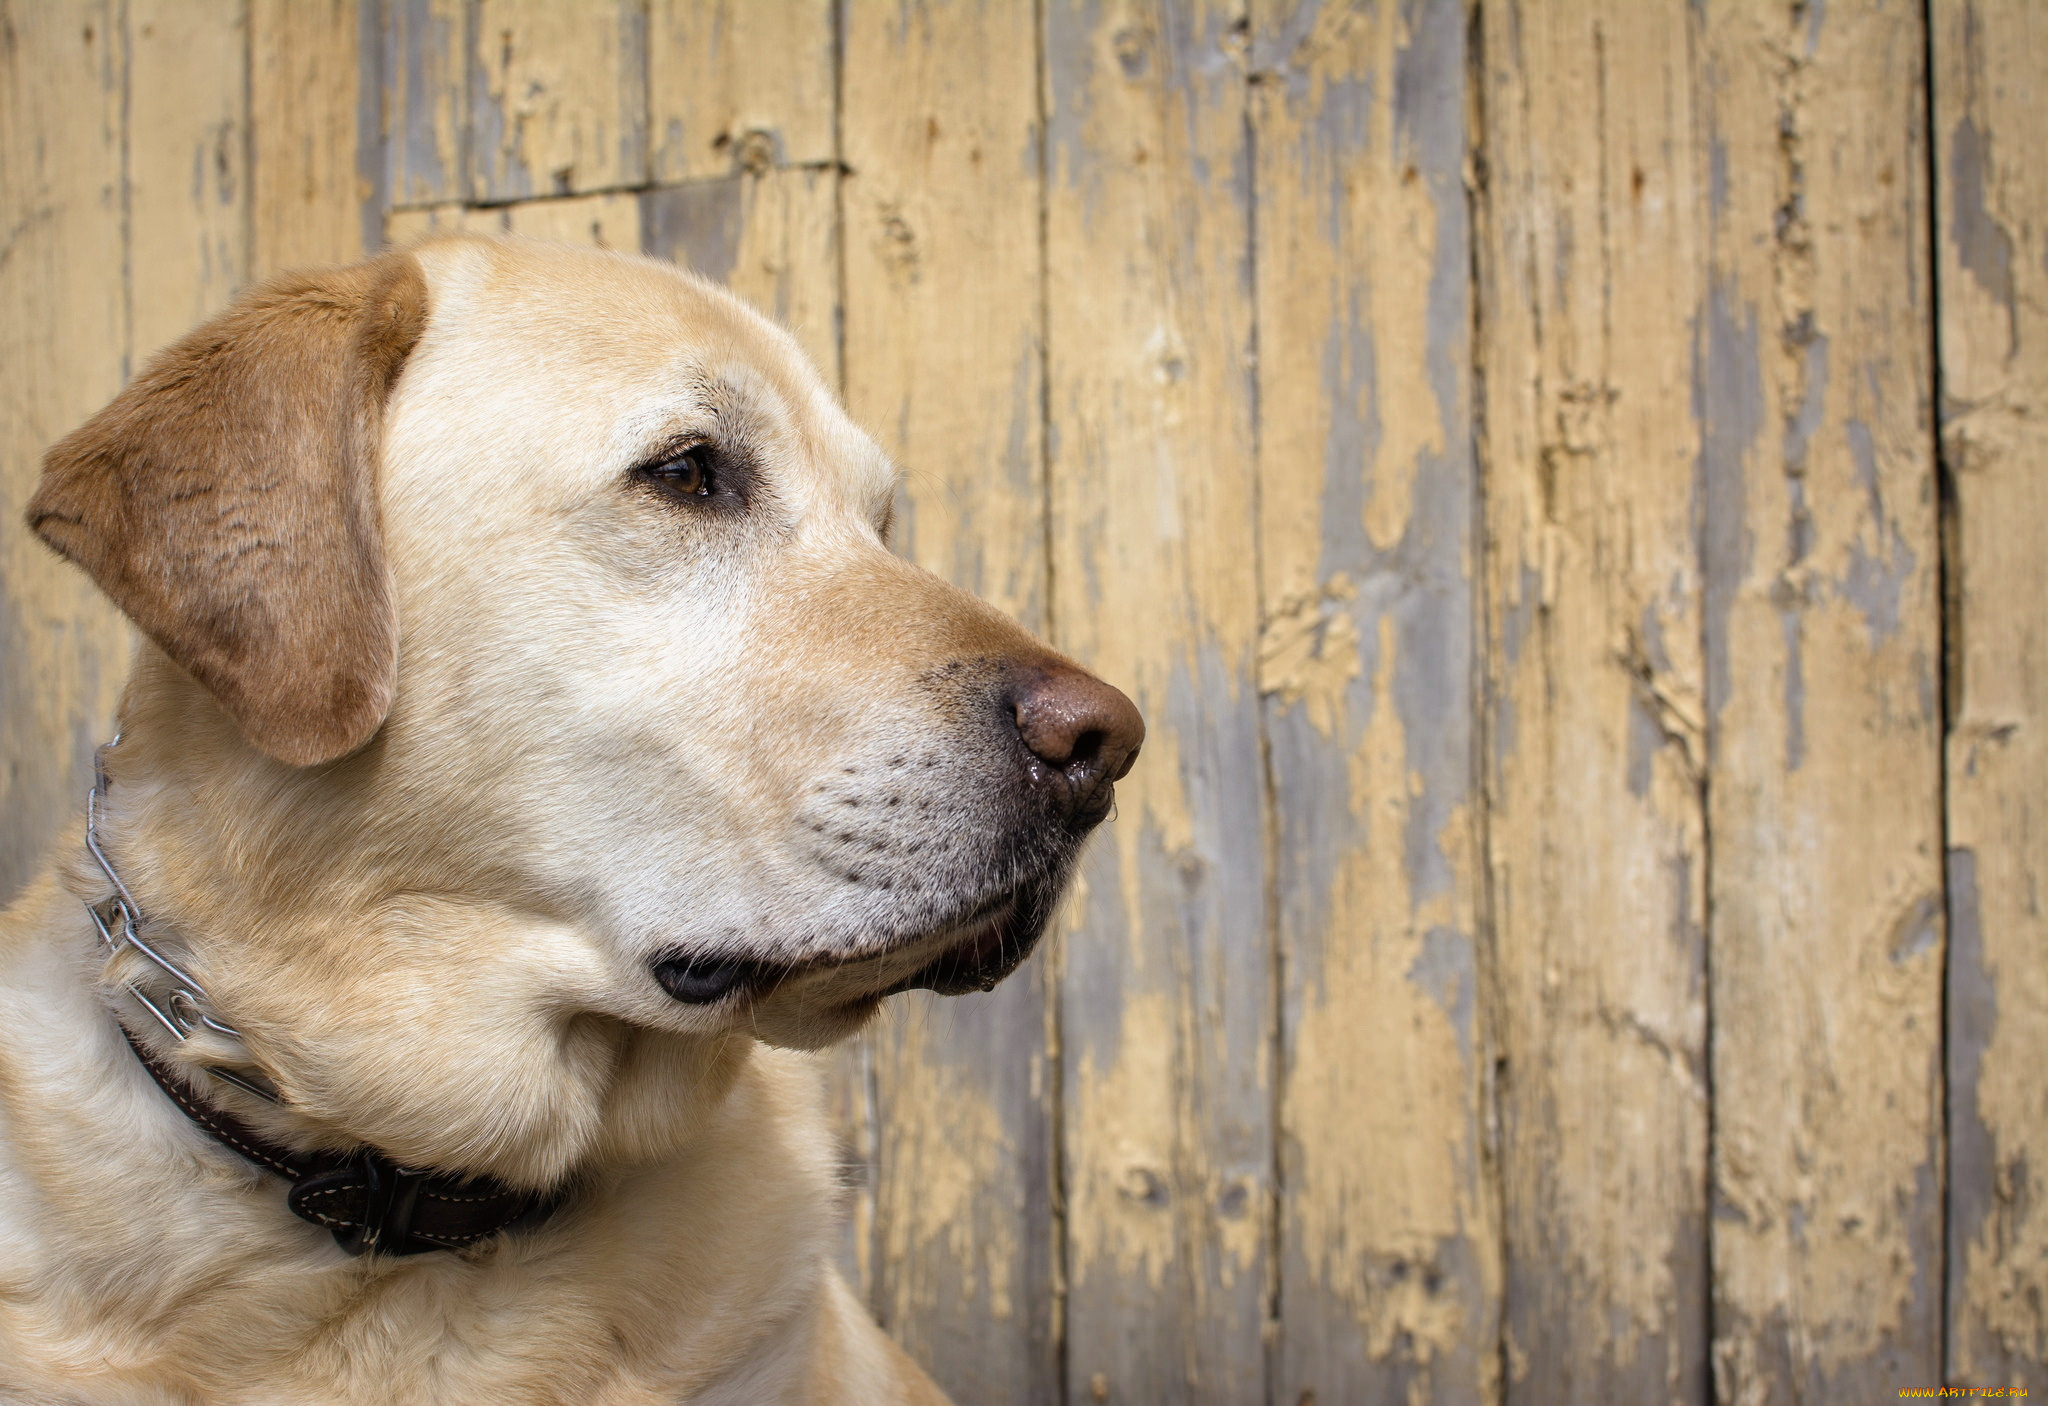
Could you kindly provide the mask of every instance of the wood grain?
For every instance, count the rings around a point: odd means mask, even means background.
[[[846,167],[846,398],[851,411],[906,468],[894,535],[898,551],[1043,631],[1046,621],[1040,212],[1042,194],[1035,38],[1030,8],[933,2],[894,8],[855,6],[845,12],[841,129]],[[1047,1044],[1047,963],[1038,959],[989,996],[902,998],[871,1033],[876,1101],[875,1305],[881,1318],[956,1400],[994,1405],[1059,1402],[1051,1118],[1055,1107]]]
[[[1283,998],[1279,1324],[1274,1400],[1476,1402],[1495,1395],[1500,1269],[1483,1097],[1488,1051],[1479,998],[1479,790],[1473,729],[1477,549],[1470,393],[1470,246],[1466,192],[1465,17],[1456,6],[1374,11],[1335,1],[1253,9],[1261,591],[1260,689],[1267,701]]]
[[[747,166],[822,164],[836,160],[832,102],[835,74],[834,5],[828,0],[651,0],[649,19],[648,96],[655,180],[666,183],[726,175]],[[849,37],[886,16],[869,6],[848,8]],[[848,78],[860,77],[858,66],[848,66]],[[923,13],[923,7],[906,7],[902,14]],[[885,71],[868,76],[886,82]]]
[[[647,63],[645,0],[593,0],[572,5],[552,0],[476,0],[471,27],[470,75],[469,196],[480,204],[547,195],[560,196],[642,185],[646,176]]]
[[[726,284],[793,333],[831,385],[840,383],[837,171],[828,167],[750,170],[725,178],[651,190],[643,195],[644,251],[671,259]]]
[[[1064,1166],[1069,1211],[1067,1353],[1074,1400],[1156,1403],[1260,1399],[1271,1250],[1273,1007],[1257,664],[1258,592],[1252,411],[1249,145],[1246,134],[1243,11],[1230,4],[1156,5],[1123,0],[1082,7],[1055,0],[1045,8],[1048,169],[1046,201],[1053,627],[1056,642],[1130,693],[1148,718],[1144,759],[1119,790],[1119,819],[1089,857],[1061,972]]]
[[[1696,326],[1708,725],[1716,1383],[1721,1398],[1744,1403],[1875,1399],[1940,1381],[1943,1168],[1941,1051],[1943,936],[1939,647],[1922,20],[1919,8],[1785,6],[1708,9],[1699,35],[1710,226],[1706,304]]]
[[[1948,1375],[1958,1385],[2024,1387],[2048,1394],[2048,942],[2040,889],[2048,867],[2048,586],[2048,479],[2048,168],[2042,77],[2048,70],[2048,12],[2023,0],[1945,0],[1933,7],[1935,210],[1943,455],[1953,494],[1948,558],[1950,691],[1947,765],[1949,910],[1948,1037],[1949,1114]]]
[[[0,11],[0,250],[0,901],[6,901],[34,874],[59,827],[82,809],[92,749],[108,735],[130,648],[125,622],[85,576],[36,542],[23,523],[22,512],[39,478],[42,452],[117,392],[127,371],[126,236],[122,114],[127,54],[117,5],[90,0],[56,0]]]
[[[365,95],[365,102],[375,100],[379,135],[379,195],[390,206],[402,208],[457,201],[467,192],[464,175],[468,133],[469,6],[465,0],[366,0],[374,6],[378,92]]]
[[[1696,126],[1692,18],[1680,9],[1614,2],[1562,8],[1504,0],[1483,10],[1484,228],[1479,265],[1487,511],[1489,831],[1501,1063],[1499,1085],[1505,1250],[1507,1401],[1704,1402],[1708,1397],[1705,750],[1692,379],[1682,354],[1705,297],[1706,155]]]
[[[363,141],[363,127],[375,108],[363,106],[364,26],[375,14],[360,7],[366,0],[249,0],[250,278],[262,278],[286,269],[346,263],[360,258],[380,240],[382,211],[370,172],[375,170],[376,143]],[[377,70],[373,61],[369,72],[373,94]]]
[[[509,233],[561,243],[580,244],[630,253],[642,251],[642,214],[640,198],[631,192],[607,192],[593,195],[519,202],[507,205],[482,207],[448,204],[390,212],[385,221],[385,239],[390,244],[401,245],[434,232]]]
[[[248,277],[246,70],[247,37],[244,0],[128,0],[125,19],[129,57],[127,192],[132,237],[128,260],[129,366],[138,368],[145,357],[221,309]]]

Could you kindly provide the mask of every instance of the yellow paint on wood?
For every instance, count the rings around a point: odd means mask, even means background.
[[[358,165],[360,40],[359,0],[249,0],[250,244],[250,277],[259,279],[287,269],[347,263],[362,257],[376,227],[364,215],[372,193]]]
[[[470,196],[479,201],[567,195],[639,185],[646,176],[646,69],[644,0],[593,0],[572,5],[553,0],[475,0],[471,63]]]
[[[878,10],[849,16],[843,126],[846,150],[847,403],[906,469],[907,488],[894,535],[902,553],[1037,627],[1043,627],[1045,580],[1042,446],[1038,130],[1033,34],[1027,10],[934,6],[895,14]]]
[[[1942,906],[1939,655],[1921,10],[1790,6],[1710,8],[1698,23],[1709,143],[1710,277],[1694,353],[1703,407],[1700,501],[1705,521],[1713,1013],[1715,1369],[1719,1394],[1743,1402],[1876,1398],[1940,1375]]]
[[[907,471],[893,535],[898,551],[1043,630],[1046,584],[1042,419],[1039,130],[1035,36],[1030,6],[920,5],[847,9],[840,128],[845,148],[845,360],[847,406]],[[956,1400],[1023,1405],[1056,1397],[1051,1101],[1047,1077],[1046,970],[1043,956],[988,997],[903,999],[872,1035],[877,1105],[877,1309]],[[773,123],[791,160],[788,120],[761,106],[767,117],[733,117],[722,130]],[[772,84],[750,102],[783,101]]]
[[[999,1108],[975,1070],[948,1056],[936,1029],[957,1020],[959,1012],[937,1004],[937,997],[898,1004],[874,1038],[884,1050],[888,1103],[899,1115],[881,1126],[878,1246],[885,1275],[894,1286],[883,1311],[906,1330],[906,1342],[921,1358],[931,1355],[934,1325],[957,1332],[970,1327],[949,1315],[941,1295],[956,1295],[976,1310],[972,1330],[986,1338],[1002,1331],[1028,1307],[1018,1299],[1018,1263],[1024,1251],[1023,1237],[988,1211],[1005,1175],[1024,1155],[1010,1128],[1015,1110]],[[1016,1188],[998,1204],[1014,1218],[1021,1188]]]
[[[1488,1331],[1497,1269],[1482,1271],[1470,1286],[1451,1282],[1442,1249],[1459,1240],[1483,1256],[1490,1241],[1476,1133],[1475,1069],[1461,1051],[1472,1035],[1456,1023],[1457,1009],[1414,977],[1430,961],[1429,934],[1468,919],[1474,890],[1438,894],[1411,906],[1415,886],[1403,853],[1412,783],[1400,717],[1391,706],[1375,708],[1340,778],[1364,836],[1345,848],[1328,891],[1317,896],[1326,915],[1313,958],[1317,969],[1294,1015],[1283,1116],[1290,1158],[1285,1213],[1304,1277],[1300,1288],[1341,1305],[1367,1362],[1424,1368],[1469,1346],[1475,1331]],[[1387,699],[1402,663],[1392,616],[1380,617],[1374,695]],[[1467,876],[1474,872],[1469,817],[1458,811],[1446,841]],[[1318,1394],[1343,1399],[1344,1382],[1299,1366]],[[1474,1394],[1484,1377],[1483,1368],[1424,1397]],[[1311,1327],[1299,1309],[1282,1328],[1288,1338]]]
[[[1272,1152],[1270,947],[1266,941],[1263,803],[1256,682],[1258,617],[1250,364],[1251,317],[1243,11],[1233,3],[1163,6],[1113,3],[1045,6],[1048,182],[1046,203],[1053,623],[1055,641],[1131,693],[1148,718],[1146,753],[1119,791],[1119,818],[1087,863],[1088,891],[1063,948],[1062,1039],[1068,1234],[1067,1358],[1072,1382],[1102,1374],[1110,1399],[1153,1403],[1257,1399],[1263,1391]]]
[[[385,219],[386,241],[396,247],[437,232],[507,234],[634,253],[641,248],[641,218],[638,198],[632,194],[607,192],[589,196],[519,202],[502,206],[478,207],[450,204],[390,212]]]
[[[1692,19],[1684,10],[1625,1],[1566,7],[1501,0],[1482,12],[1486,172],[1478,260],[1487,554],[1488,792],[1501,1135],[1509,1399],[1703,1402],[1707,1347],[1706,820],[1701,789],[1705,753],[1692,340],[1705,298],[1706,191],[1711,158],[1696,123]]]
[[[1281,1202],[1275,1400],[1470,1402],[1494,1395],[1500,1283],[1494,1190],[1484,1161],[1486,1041],[1477,1001],[1481,883],[1472,728],[1476,547],[1467,368],[1471,365],[1463,16],[1455,7],[1362,8],[1332,4],[1254,6],[1259,439],[1257,504],[1264,618],[1259,652],[1271,778],[1285,1053],[1280,1085]]]
[[[129,46],[128,151],[130,366],[139,367],[142,359],[220,310],[247,277],[246,45],[245,6],[238,0],[130,0],[125,14]]]
[[[1340,568],[1316,589],[1282,589],[1277,602],[1270,602],[1260,635],[1259,684],[1261,693],[1276,698],[1284,705],[1304,704],[1307,718],[1324,739],[1335,739],[1350,685],[1362,673],[1358,630],[1350,605],[1358,596],[1357,584]],[[1286,574],[1286,554],[1275,553],[1276,574]],[[1280,525],[1262,518],[1262,526],[1272,530]],[[1273,457],[1282,458],[1286,451],[1276,446]],[[1311,522],[1311,532],[1322,524]]]
[[[0,902],[8,901],[34,871],[59,827],[81,808],[91,747],[108,735],[130,648],[127,626],[86,577],[34,540],[21,519],[47,447],[113,396],[122,383],[128,335],[123,278],[122,113],[127,58],[117,5],[90,0],[56,0],[7,10],[0,52],[0,207],[6,234],[0,249],[0,584]]]
[[[638,199],[630,194],[607,193],[563,200],[524,202],[504,208],[503,227],[507,232],[564,243],[585,244],[627,253],[638,252],[641,244],[640,212]]]
[[[744,193],[738,245],[725,281],[737,293],[790,330],[832,385],[841,383],[838,338],[838,233],[836,173],[827,169],[795,168],[739,177]]]
[[[1949,1373],[1958,1385],[2023,1385],[2048,1393],[2048,988],[2048,921],[2038,894],[2048,865],[2048,551],[2043,535],[2048,513],[2048,133],[2043,126],[2044,72],[2048,72],[2048,11],[2025,0],[1947,0],[1934,6],[1935,197],[1944,455],[1954,486],[1949,649],[1954,667],[1948,744],[1950,941],[1948,1062],[1950,1076]]]
[[[654,179],[665,182],[720,176],[751,167],[828,164],[835,159],[833,116],[835,7],[827,0],[652,0],[649,11],[649,106]],[[890,16],[856,9],[847,13],[848,37],[855,42]],[[961,17],[920,8],[919,19],[942,25],[959,25]],[[847,78],[888,81],[888,68],[864,75],[859,63],[847,64]]]
[[[385,244],[401,247],[436,232],[497,232],[502,228],[495,210],[476,211],[459,203],[448,203],[435,206],[388,211],[383,222]],[[471,223],[476,215],[487,216],[485,220]]]

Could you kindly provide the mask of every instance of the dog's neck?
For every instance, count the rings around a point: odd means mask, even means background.
[[[124,942],[109,950],[80,910],[81,927],[105,958],[98,988],[154,1056],[215,1094],[222,1106],[272,1140],[310,1152],[370,1145],[409,1165],[545,1191],[569,1179],[679,1154],[718,1106],[754,1048],[746,1037],[713,1040],[646,1030],[577,1007],[578,983],[603,974],[598,945],[571,923],[502,898],[465,897],[444,873],[408,874],[390,856],[405,840],[350,826],[347,809],[378,780],[374,753],[309,778],[255,756],[179,674],[167,679],[146,655],[129,696],[123,742],[108,758],[108,788],[96,811],[94,836],[145,921],[138,933],[171,970]],[[64,869],[73,896],[105,913],[119,891],[82,841]],[[273,1104],[206,1071],[219,1071],[279,1096]]]
[[[677,1400],[737,1359],[786,1311],[786,1296],[823,1273],[832,1242],[830,1150],[799,1059],[768,1050],[745,1062],[691,1139],[688,1154],[579,1178],[579,1196],[534,1231],[496,1241],[460,1257],[346,1258],[324,1233],[287,1214],[278,1182],[196,1133],[128,1050],[110,1011],[99,941],[79,901],[79,865],[39,877],[0,918],[0,979],[22,1009],[0,1028],[0,1186],[0,1382],[0,1397],[46,1368],[82,1399],[393,1401],[384,1376],[396,1362],[445,1361],[434,1400],[643,1400],[615,1379],[671,1384],[644,1399]],[[590,1342],[631,1344],[616,1361],[591,1357]],[[279,1395],[248,1395],[250,1382],[277,1384]],[[765,1218],[779,1228],[771,1242],[758,1239]]]

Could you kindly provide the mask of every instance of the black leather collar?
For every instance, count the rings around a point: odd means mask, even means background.
[[[300,1153],[271,1144],[243,1122],[200,1097],[173,1072],[157,1062],[123,1025],[122,1033],[151,1077],[194,1124],[242,1157],[292,1182],[286,1202],[293,1215],[329,1229],[340,1246],[354,1256],[370,1252],[399,1255],[470,1248],[522,1222],[537,1222],[550,1212],[561,1198],[517,1190],[487,1178],[460,1178],[405,1168],[368,1146],[351,1153]]]

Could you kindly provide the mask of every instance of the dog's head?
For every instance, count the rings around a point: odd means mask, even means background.
[[[922,985],[951,993],[994,984],[1028,953],[1143,735],[1131,703],[982,603],[891,554],[885,545],[895,474],[787,336],[720,289],[656,262],[522,242],[456,239],[260,289],[158,358],[111,406],[52,450],[29,519],[42,538],[90,572],[147,636],[116,782],[155,790],[120,836],[138,899],[190,944],[214,994],[293,1102],[396,1154],[537,1181],[588,1144],[639,1031],[689,1037],[751,1031],[775,1043],[812,1047],[851,1032],[888,993]],[[537,1161],[459,1111],[481,1101],[500,1124],[545,1117],[589,1126]]]

